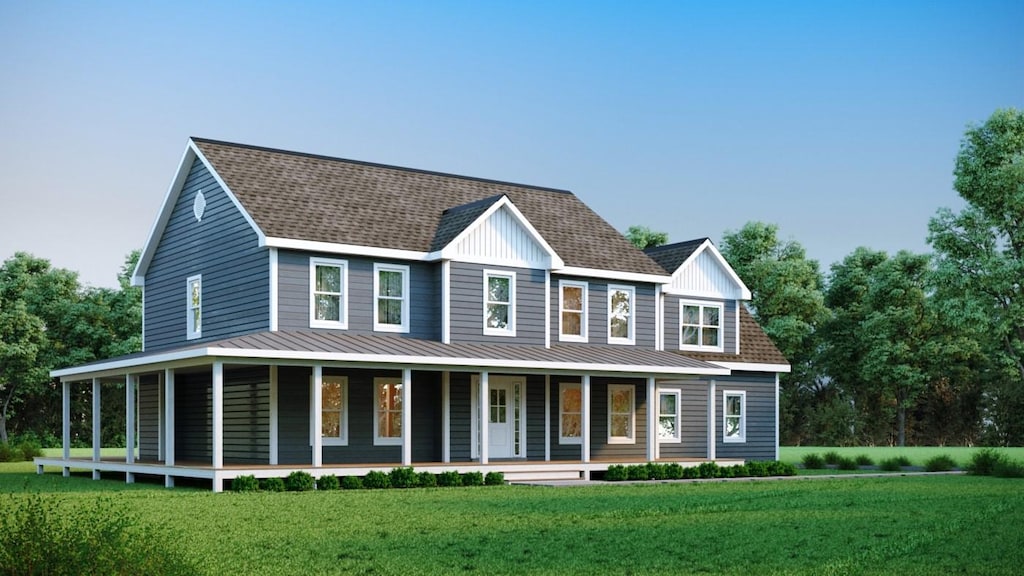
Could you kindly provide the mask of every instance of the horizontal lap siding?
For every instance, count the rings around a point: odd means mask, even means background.
[[[776,439],[775,434],[775,374],[746,373],[718,378],[716,392],[716,420],[717,456],[721,458],[742,458],[748,460],[775,460]],[[723,433],[723,394],[725,390],[734,391],[746,391],[746,441],[742,443],[726,443],[722,441]]]
[[[310,428],[309,413],[311,368],[282,366],[278,370],[278,460],[280,464],[312,464],[312,452],[309,435]]]
[[[269,329],[269,261],[267,249],[259,247],[256,233],[201,161],[197,159],[194,163],[154,254],[145,278],[145,307],[144,340],[146,350],[150,351],[190,343],[214,340]],[[202,274],[202,339],[186,340],[186,278]],[[201,222],[195,220],[192,204],[199,189],[203,192],[207,205]]]
[[[677,389],[681,391],[680,405],[681,429],[681,442],[677,443],[662,442],[659,446],[659,455],[663,458],[705,458],[707,454],[708,441],[707,426],[707,411],[708,383],[703,381],[683,381],[679,382],[658,382],[659,390],[668,390]]]
[[[226,369],[224,377],[224,462],[228,464],[265,464],[269,462],[269,426],[270,402],[269,367],[248,367],[239,369]]]
[[[375,263],[409,265],[410,300],[410,332],[398,335],[414,338],[439,340],[440,336],[440,270],[437,264],[382,260],[281,250],[278,256],[278,310],[280,330],[308,330],[310,326],[310,257],[321,257],[347,261],[348,268],[348,333],[372,333],[375,298],[373,291],[373,267]]]
[[[472,411],[471,374],[458,372],[450,375],[449,409],[450,419],[450,457],[453,462],[466,462],[471,461],[471,444],[472,440],[471,419]]]
[[[646,459],[647,410],[646,393],[646,382],[635,379],[617,379],[591,378],[591,458],[598,459],[620,458],[627,459]],[[634,442],[629,444],[609,444],[609,420],[608,385],[632,385],[635,391],[634,402],[635,429],[634,434]]]
[[[697,298],[689,298],[674,296],[667,296],[665,300],[665,339],[664,344],[665,350],[679,350],[681,325],[680,324],[680,300],[703,301],[723,304],[723,335],[724,353],[734,354],[736,350],[737,326],[737,300],[731,300],[722,301]]]
[[[545,454],[545,377],[540,375],[527,375],[527,381],[525,402],[526,414],[526,454],[528,460],[544,460]]]
[[[139,459],[156,461],[159,457],[160,411],[161,407],[159,378],[155,375],[140,376],[138,387],[138,435]]]
[[[189,461],[212,462],[212,432],[211,375],[209,371],[197,373],[176,374],[174,387],[175,397],[175,461]]]
[[[453,343],[468,342],[476,343],[523,344],[545,345],[545,272],[541,270],[492,266],[453,262],[450,267],[450,282],[451,294],[450,311],[451,339]],[[484,335],[484,271],[515,272],[515,337]]]
[[[635,346],[647,349],[655,349],[656,320],[656,302],[654,286],[650,284],[632,284],[624,282],[610,282],[604,279],[586,278],[553,275],[551,279],[551,342],[559,342],[559,321],[561,314],[561,297],[558,280],[566,280],[587,283],[587,318],[588,344],[608,344],[608,283],[622,286],[631,286],[635,288],[636,300],[634,304]]]

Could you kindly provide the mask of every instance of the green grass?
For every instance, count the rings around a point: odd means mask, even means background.
[[[907,457],[914,466],[924,466],[928,460],[936,456],[945,455],[950,457],[962,467],[970,460],[972,455],[983,448],[977,447],[817,447],[801,447],[782,446],[780,450],[780,460],[796,465],[800,464],[804,456],[809,453],[816,453],[822,456],[828,452],[835,452],[841,457],[855,458],[861,455],[866,455],[877,463],[887,459],[897,457],[902,455]],[[1013,447],[1009,448],[998,448],[997,450],[1014,460],[1024,461],[1024,447]]]
[[[212,493],[206,490],[167,490],[156,484],[125,485],[122,481],[93,481],[86,476],[35,475],[31,464],[0,464],[0,492],[56,494],[65,506],[86,506],[103,493],[150,524],[174,532],[184,554],[204,573],[295,574],[363,573],[384,574],[668,574],[701,572],[719,574],[933,574],[938,573],[1015,574],[1024,560],[1019,527],[1024,525],[1024,485],[1020,480],[966,476],[816,479],[545,488],[512,486],[287,493]]]

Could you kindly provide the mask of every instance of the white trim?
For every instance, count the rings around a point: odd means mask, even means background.
[[[787,364],[748,363],[742,362],[725,362],[709,360],[709,363],[734,371],[768,372],[783,373],[789,373],[791,370],[791,366]]]
[[[717,441],[716,432],[717,428],[716,423],[716,381],[713,379],[709,381],[708,394],[707,434],[707,458],[710,460],[716,460],[716,455]]]
[[[780,408],[779,404],[780,398],[780,378],[778,373],[775,373],[775,380],[774,403],[774,416],[775,424],[774,428],[775,440],[775,454],[774,458],[776,461],[780,461],[780,429],[779,422]]]
[[[380,406],[378,402],[379,391],[379,387],[384,386],[401,386],[403,383],[403,377],[373,377],[374,433],[374,437],[373,444],[377,446],[401,446],[403,442],[403,438],[406,434],[406,430],[402,429],[402,436],[396,437],[389,437],[381,436],[379,428],[380,420]],[[401,398],[403,402],[402,411],[406,409],[404,405],[404,390]],[[393,408],[389,407],[388,412],[394,412]],[[399,418],[405,420],[400,414]]]
[[[442,463],[449,463],[451,460],[451,410],[450,405],[451,401],[450,394],[450,372],[445,370],[442,374]]]
[[[146,351],[146,291],[144,286],[141,286],[141,351]]]
[[[581,378],[582,413],[581,417],[582,433],[581,460],[585,463],[590,462],[591,456],[591,378],[589,374],[584,374]]]
[[[186,281],[186,340],[198,339],[202,337],[202,328],[205,321],[203,310],[203,292],[202,273],[188,277]],[[199,301],[198,305],[194,308],[192,304],[192,291],[193,283],[198,284],[198,291]],[[194,310],[197,307],[199,312],[199,324],[198,329],[195,325],[195,319]]]
[[[479,458],[479,446],[480,442],[479,437],[479,424],[480,420],[479,411],[480,404],[479,397],[479,374],[470,374],[470,393],[471,407],[470,428],[470,458],[474,460]]]
[[[62,451],[64,460],[70,459],[71,415],[71,382],[62,382]],[[69,471],[66,467],[64,470],[64,477],[69,476]]]
[[[545,320],[544,318],[545,348],[551,348],[551,331],[552,327],[551,322],[551,275],[550,270],[545,270],[544,306]]]
[[[559,382],[558,405],[558,423],[559,445],[582,445],[584,432],[583,421],[582,382]],[[565,436],[562,428],[563,420],[563,415],[566,413],[563,408],[563,399],[565,390],[571,388],[579,388],[581,401],[580,410],[580,436]]]
[[[489,392],[489,372],[481,370],[479,380],[479,391],[477,397],[478,403],[478,407],[477,411],[479,423],[478,427],[479,433],[479,462],[482,466],[488,464],[489,458],[489,431],[488,426],[489,418],[488,414]]]
[[[173,369],[164,369],[165,417],[166,424],[164,462],[166,466],[175,466],[175,373]]]
[[[311,328],[347,329],[349,303],[348,292],[348,261],[315,257],[309,257],[309,289],[308,293],[309,305],[309,324]],[[318,266],[335,267],[340,268],[339,321],[316,319],[316,270]]]
[[[279,288],[279,273],[278,252],[277,248],[272,247],[268,249],[269,267],[269,310],[270,314],[269,329],[272,333],[278,331],[279,313],[279,298],[278,294]]]
[[[261,245],[294,250],[325,253],[339,255],[364,256],[374,258],[419,261],[427,262],[436,260],[426,252],[337,243],[313,241],[274,237],[267,237]]]
[[[93,429],[92,437],[93,451],[92,460],[97,462],[101,460],[101,420],[100,416],[101,412],[101,384],[99,378],[92,378],[92,423]]]
[[[607,342],[610,344],[631,345],[635,344],[636,319],[636,290],[635,286],[625,285],[607,284],[607,321],[606,325],[607,331]],[[629,292],[628,333],[628,337],[612,337],[612,298],[614,292]]]
[[[269,447],[269,465],[276,466],[279,462],[279,391],[278,366],[273,365],[269,367],[270,372],[269,376],[270,380],[269,403],[269,437],[268,441]]]
[[[547,253],[548,261],[543,263],[550,269],[562,268],[565,264],[554,250],[507,196],[503,195],[471,223],[467,226],[441,250],[429,254],[435,258],[455,259],[463,262],[463,257],[456,253],[456,247],[468,236],[500,209],[506,208],[539,246]],[[490,263],[495,261],[489,258],[485,263]],[[540,264],[523,262],[519,264]]]
[[[214,469],[223,468],[224,436],[224,373],[222,361],[216,360],[212,366],[212,465]]]
[[[722,423],[723,439],[723,443],[746,443],[746,417],[747,413],[746,398],[746,391],[728,390],[723,390],[722,394],[723,404],[723,419]],[[729,417],[726,413],[729,397],[740,397],[740,411],[739,418],[738,435],[731,437],[727,435],[727,421]]]
[[[323,446],[347,446],[349,442],[348,430],[349,426],[349,415],[350,411],[349,402],[349,380],[347,376],[341,375],[323,375],[321,378],[321,384],[319,391],[321,395],[320,402],[320,410],[321,418],[320,427],[321,441]],[[323,436],[323,426],[322,417],[324,409],[323,406],[323,385],[329,380],[340,385],[341,401],[341,409],[339,413],[339,436],[335,437],[329,437]]]
[[[734,328],[735,339],[734,353],[738,355],[740,352],[740,338],[741,334],[740,325],[740,307],[744,304],[739,300],[734,300],[735,309],[734,318],[735,327]]]
[[[624,281],[659,284],[668,284],[671,280],[671,276],[608,270],[566,266],[555,270],[558,274]]]
[[[610,384],[607,387],[607,444],[636,444],[636,388],[634,385]],[[612,419],[613,415],[612,406],[612,398],[615,391],[628,391],[630,397],[629,422],[629,435],[625,436],[612,436]]]
[[[401,438],[402,466],[411,466],[412,462],[412,384],[411,369],[405,368],[402,372],[402,407],[401,420],[402,434]]]
[[[698,300],[679,299],[678,303],[679,307],[679,324],[677,328],[679,335],[679,349],[686,351],[699,351],[724,352],[725,328],[725,307],[723,302],[717,302]],[[688,306],[698,308],[698,324],[688,326],[697,326],[698,345],[683,344],[682,332],[684,316],[683,309]],[[718,346],[709,346],[703,344],[704,308],[716,308],[718,312]]]
[[[658,444],[665,443],[673,443],[677,444],[682,442],[682,435],[681,431],[682,419],[682,391],[679,389],[672,389],[666,388],[657,390],[652,412],[655,414],[654,424],[652,429],[656,431],[652,436],[656,439]],[[667,416],[661,413],[661,405],[660,400],[662,395],[672,395],[676,397],[675,403],[676,411],[674,415],[675,423],[675,436],[671,437],[662,437],[661,434],[660,422],[662,417]]]
[[[517,328],[516,315],[517,310],[516,301],[516,286],[517,280],[515,271],[493,270],[484,269],[483,274],[483,334],[490,336],[500,336],[515,337]],[[493,277],[509,279],[508,321],[505,328],[488,327],[488,309],[491,304],[499,305],[507,305],[499,301],[489,301],[489,280]]]
[[[406,265],[401,265],[385,263],[373,263],[373,296],[372,300],[373,318],[373,330],[380,332],[408,333],[410,328],[410,267]],[[380,272],[399,272],[402,276],[402,298],[395,298],[391,296],[381,296],[380,291]],[[401,304],[401,324],[385,324],[380,322],[379,313],[379,301],[382,297],[391,300],[400,300]]]
[[[265,245],[265,234],[257,225],[252,217],[243,207],[241,203],[222,178],[195,143],[190,139],[190,144],[195,150],[196,155],[203,163],[228,198],[257,235],[258,239],[258,245],[262,246]]]
[[[559,279],[558,288],[558,340],[568,342],[588,342],[589,336],[588,330],[589,316],[589,283],[585,281],[581,281],[564,279]],[[581,308],[581,335],[568,335],[564,333],[564,328],[562,323],[564,302],[564,294],[563,290],[567,287],[574,287],[582,289]]]
[[[319,468],[322,464],[323,447],[322,428],[322,396],[323,374],[323,366],[318,364],[313,367],[312,376],[310,380],[310,415],[309,419],[310,425],[309,435],[312,452],[312,465]]]
[[[163,407],[164,399],[164,393],[163,374],[158,371],[156,386],[157,414],[157,461],[164,461],[165,431],[165,423]],[[140,449],[140,457],[141,455],[141,447]]]
[[[441,265],[442,281],[441,289],[442,293],[441,311],[442,317],[442,343],[447,344],[451,344],[451,287],[450,283],[451,273],[451,262],[448,260],[444,260]]]
[[[665,328],[664,315],[664,296],[662,292],[662,285],[655,285],[655,349],[659,351],[664,351]]]
[[[697,248],[690,255],[673,273],[673,277],[693,262],[705,251],[709,251],[718,263],[723,269],[728,277],[736,286],[739,292],[739,299],[746,300],[750,300],[752,296],[750,291],[712,242],[708,238]],[[712,294],[681,290],[667,286],[666,292],[674,295],[697,296],[705,296],[713,298],[721,298],[722,294],[716,293]]]
[[[544,453],[544,459],[546,463],[551,460],[551,421],[550,375],[546,374],[544,376],[545,396],[544,401],[545,405],[544,412],[545,417],[544,420],[544,444],[545,448]]]
[[[126,413],[126,464],[133,464],[135,461],[136,437],[136,420],[137,414],[136,410],[135,377],[129,373],[125,375]]]

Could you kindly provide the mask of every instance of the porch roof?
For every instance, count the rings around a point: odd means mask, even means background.
[[[216,360],[235,363],[261,362],[285,364],[304,364],[308,363],[378,365],[444,370],[491,370],[533,372],[646,375],[651,376],[728,375],[730,370],[715,364],[674,353],[625,346],[556,344],[549,347],[513,344],[508,345],[467,343],[453,344],[388,335],[298,331],[265,331],[242,336],[173,349],[139,353],[89,364],[52,371],[50,375],[68,381],[180,366],[199,365]]]

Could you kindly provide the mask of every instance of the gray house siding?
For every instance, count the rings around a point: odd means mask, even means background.
[[[212,379],[209,370],[200,372],[175,374],[174,390],[175,404],[174,449],[176,462],[197,462],[212,463],[212,432],[211,419],[212,415],[211,392]]]
[[[664,312],[665,322],[664,327],[665,333],[664,350],[678,350],[680,339],[680,301],[685,300],[723,304],[723,326],[722,330],[724,347],[724,353],[735,353],[737,333],[737,300],[714,300],[703,298],[693,298],[681,297],[672,295],[665,298],[665,308]]]
[[[545,420],[547,416],[545,409],[545,377],[541,375],[527,375],[525,404],[526,414],[526,455],[528,460],[544,460],[545,454]]]
[[[716,453],[718,458],[742,458],[748,460],[775,460],[775,375],[759,373],[738,373],[731,376],[717,378],[715,405],[716,420],[715,424],[716,444]],[[746,441],[741,443],[723,442],[723,394],[725,390],[746,391]]]
[[[551,275],[551,330],[550,334],[551,342],[566,345],[587,345],[582,343],[559,342],[559,321],[561,314],[561,296],[559,286],[559,280],[568,280],[588,283],[587,321],[588,344],[608,344],[608,284],[635,287],[636,300],[634,304],[635,346],[654,350],[656,343],[656,301],[654,284],[634,284],[627,282],[617,282],[601,279]]]
[[[708,417],[708,381],[658,381],[659,390],[668,390],[677,389],[681,391],[680,398],[680,419],[681,442],[660,442],[659,447],[659,454],[661,458],[706,458],[708,445],[707,421]]]
[[[545,345],[545,273],[541,270],[492,266],[453,262],[450,267],[450,284],[451,290],[450,313],[451,342],[459,342]],[[484,270],[515,272],[515,337],[484,335]]]
[[[452,462],[468,462],[472,460],[471,456],[472,450],[471,444],[473,440],[471,423],[472,413],[472,394],[471,390],[472,382],[472,374],[461,372],[452,372],[449,378],[450,449],[450,458]]]
[[[435,264],[401,261],[380,260],[358,257],[307,253],[281,249],[278,254],[278,326],[280,330],[310,330],[310,257],[320,257],[347,261],[348,268],[348,333],[373,333],[373,309],[375,305],[373,289],[373,268],[375,263],[409,265],[410,301],[410,332],[398,335],[414,338],[440,340],[440,267]]]
[[[245,368],[225,370],[224,383],[224,463],[229,464],[265,464],[269,462],[269,428],[270,400],[269,367],[247,367]]]
[[[623,459],[630,460],[645,460],[647,456],[646,448],[647,428],[647,415],[646,384],[644,380],[626,379],[591,378],[591,459],[596,460]],[[635,418],[634,443],[628,444],[609,444],[609,415],[608,388],[610,384],[621,385],[632,385],[635,391],[634,402],[634,414]]]
[[[160,411],[161,407],[160,398],[160,381],[157,375],[145,375],[140,377],[137,390],[138,412],[138,438],[139,456],[140,460],[154,461],[158,460],[159,456]]]
[[[193,165],[154,254],[145,278],[144,343],[147,351],[235,336],[267,329],[269,325],[269,262],[267,249],[258,247],[257,234],[198,158]],[[186,339],[186,278],[202,274],[202,338],[193,340]],[[207,205],[201,222],[193,215],[193,202],[199,189],[203,192]]]
[[[310,386],[312,369],[308,367],[296,367],[280,366],[278,370],[278,460],[280,464],[312,464],[312,448],[309,440],[310,426],[309,416],[310,408]]]

